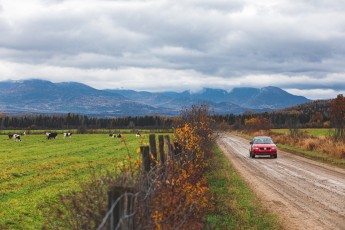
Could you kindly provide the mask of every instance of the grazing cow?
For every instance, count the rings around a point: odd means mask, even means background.
[[[55,139],[56,138],[58,134],[56,132],[54,133],[48,133],[47,131],[46,135],[48,140],[51,139]]]
[[[115,134],[109,134],[109,137],[114,138],[115,136]]]
[[[21,141],[20,135],[18,134],[13,134],[13,139],[14,137],[15,141]]]
[[[20,135],[26,135],[26,131],[22,132],[21,133]]]
[[[12,139],[14,135],[15,134],[8,134],[9,139]]]
[[[72,135],[73,134],[69,132],[67,133],[63,133],[65,139],[66,136],[67,137],[71,137]]]
[[[118,133],[117,138],[121,138],[122,136],[123,135],[119,134]]]
[[[136,134],[136,137],[141,137],[141,135],[138,131]]]

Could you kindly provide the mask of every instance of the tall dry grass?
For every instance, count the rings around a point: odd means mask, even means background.
[[[337,158],[345,158],[345,144],[343,141],[334,139],[333,137],[329,136],[312,137],[302,133],[298,136],[294,136],[285,134],[265,133],[271,136],[275,142],[277,142],[286,145],[294,146],[303,150],[314,151],[324,153],[333,156]]]

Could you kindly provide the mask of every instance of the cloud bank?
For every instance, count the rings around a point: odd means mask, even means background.
[[[204,87],[214,87],[229,90],[235,87],[263,87],[271,85],[280,87],[292,93],[302,95],[312,99],[331,98],[340,93],[345,93],[345,17],[345,5],[342,0],[322,0],[293,2],[288,0],[257,1],[253,0],[215,0],[211,1],[203,0],[176,1],[168,0],[113,0],[53,0],[2,0],[0,4],[0,80],[39,78],[55,82],[68,81],[78,81],[100,89],[111,88],[122,88],[139,90],[160,91],[172,90],[177,91],[187,90],[196,91]]]

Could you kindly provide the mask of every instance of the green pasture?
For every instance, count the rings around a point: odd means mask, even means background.
[[[319,137],[320,136],[329,136],[334,134],[334,129],[326,128],[303,128],[298,130],[300,131],[307,134],[311,136]],[[289,134],[289,129],[271,129],[272,132],[284,134]]]
[[[63,194],[69,191],[78,190],[80,181],[87,181],[91,176],[90,171],[94,170],[102,172],[114,170],[115,165],[122,164],[127,155],[126,144],[132,156],[138,156],[135,150],[140,146],[147,143],[147,134],[139,138],[132,134],[123,134],[126,145],[118,138],[111,138],[106,134],[73,134],[71,138],[64,138],[59,134],[57,139],[47,140],[44,134],[40,135],[30,135],[22,136],[22,142],[7,139],[9,138],[5,135],[0,135],[0,229],[40,229],[43,221],[43,210],[56,200],[59,194]]]
[[[124,134],[133,134],[137,132],[140,132],[141,134],[158,133],[169,133],[173,132],[172,129],[88,129],[87,128],[86,133],[91,134],[106,134],[115,133],[115,134],[119,133]],[[26,134],[34,134],[36,135],[43,134],[47,132],[56,132],[60,134],[62,134],[65,132],[71,132],[75,134],[79,132],[78,131],[77,129],[54,130],[55,129],[39,130],[27,130],[21,129],[23,130],[15,129],[11,129],[3,130],[5,129],[1,130],[0,131],[0,135],[6,135],[10,133],[12,134],[17,133],[15,134],[20,134],[24,132],[25,130]]]

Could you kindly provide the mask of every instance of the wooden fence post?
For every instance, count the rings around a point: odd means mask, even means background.
[[[110,210],[112,206],[112,205],[115,201],[116,200],[115,195],[113,191],[109,191],[111,192],[108,192],[108,210]],[[108,230],[114,229],[115,225],[114,227],[115,224],[114,221],[115,223],[115,219],[116,217],[114,213],[115,211],[114,209],[113,212],[111,216],[109,217],[109,221]]]
[[[120,204],[119,203],[121,216],[123,218],[125,216],[129,215],[131,211],[130,208],[130,204],[131,200],[129,199],[128,194],[126,191],[123,195],[123,199],[121,199]],[[119,228],[121,230],[126,230],[133,229],[130,226],[131,220],[128,218],[126,218],[122,220],[120,225]]]
[[[154,159],[152,161],[152,166],[153,168],[156,164],[157,160],[157,153],[156,142],[156,138],[155,134],[151,134],[149,135],[150,151]]]
[[[140,148],[142,155],[143,169],[147,174],[150,170],[151,160],[150,158],[149,147],[147,146],[144,146],[140,147]]]
[[[162,165],[164,164],[166,159],[164,149],[164,142],[163,135],[159,135],[158,137],[159,143],[159,148],[160,160],[160,164]]]
[[[119,203],[118,205],[114,207],[112,215],[110,217],[110,222],[108,226],[108,229],[111,230],[115,229],[115,228],[119,221],[121,217],[121,208]],[[115,187],[112,191],[108,193],[108,209],[110,209],[115,201],[122,195],[123,189],[124,188]]]
[[[170,142],[170,137],[171,136],[167,135],[163,137],[165,138],[164,139],[165,151],[167,155],[167,157],[169,160],[173,159],[172,156],[172,150]]]

